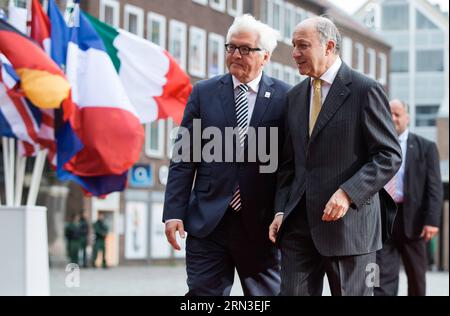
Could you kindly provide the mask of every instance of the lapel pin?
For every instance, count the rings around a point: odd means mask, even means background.
[[[265,92],[265,98],[270,98],[271,94],[270,92]]]

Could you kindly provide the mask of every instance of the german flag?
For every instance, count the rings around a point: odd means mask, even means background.
[[[60,68],[57,65],[38,45],[9,24],[0,19],[0,53],[6,56],[12,65],[19,77],[21,82],[20,87],[25,95],[35,106],[45,109],[52,109],[59,108],[63,102],[70,97],[70,85]]]

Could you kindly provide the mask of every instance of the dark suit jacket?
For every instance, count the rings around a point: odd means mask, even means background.
[[[404,231],[406,236],[411,239],[415,239],[419,238],[424,225],[440,226],[443,197],[443,187],[440,172],[439,154],[436,145],[430,141],[413,133],[409,133],[407,144],[407,151],[405,164],[404,185],[404,194],[403,217]]]
[[[247,159],[242,162],[205,162],[202,158],[201,162],[171,162],[165,197],[163,220],[179,218],[184,221],[186,231],[196,237],[202,238],[211,233],[220,221],[228,207],[238,183],[240,187],[243,209],[241,210],[244,221],[251,236],[260,241],[268,242],[268,228],[273,218],[273,214],[276,183],[276,173],[265,174],[261,173],[259,167],[264,164],[258,160],[249,163]],[[202,131],[208,127],[218,127],[224,136],[226,127],[237,127],[233,84],[231,75],[227,74],[197,83],[194,87],[186,108],[181,126],[190,131],[192,136],[194,119],[201,119]],[[287,91],[291,87],[282,82],[263,75],[250,125],[254,127],[278,127],[283,131],[282,125],[283,121],[282,117],[287,103]],[[283,133],[279,133],[277,141],[280,145],[276,148],[277,154],[281,149],[283,138]],[[209,140],[202,140],[202,149]],[[255,139],[249,137],[249,141],[255,143]],[[190,145],[191,153],[194,149],[191,141]],[[271,141],[268,137],[266,145]],[[247,141],[246,148],[250,147]]]
[[[340,256],[364,254],[378,250],[382,247],[380,204],[378,193],[399,168],[401,163],[401,150],[393,124],[388,101],[382,88],[377,82],[351,69],[343,63],[327,96],[310,138],[308,134],[310,98],[310,79],[305,80],[290,91],[288,95],[288,107],[286,117],[286,141],[283,151],[277,186],[276,211],[281,211],[285,213],[283,222],[289,221],[289,215],[303,197],[306,199],[307,216],[313,240],[318,251],[325,256]],[[353,201],[351,207],[343,218],[335,222],[325,222],[321,219],[327,202],[339,187],[343,189]],[[283,238],[283,223],[279,232],[279,238]]]

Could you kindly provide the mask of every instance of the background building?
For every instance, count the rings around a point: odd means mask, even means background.
[[[411,115],[411,130],[427,138],[436,141],[436,119],[441,106],[448,108],[448,97],[445,99],[445,91],[448,90],[449,78],[449,24],[448,15],[441,12],[438,6],[434,6],[425,0],[369,0],[355,14],[356,18],[384,38],[392,47],[392,65],[390,73],[390,96],[406,101],[410,105]]]
[[[326,15],[335,21],[343,36],[342,57],[347,64],[379,81],[388,92],[389,87],[390,47],[382,38],[327,1],[322,0],[136,0],[82,0],[82,8],[90,14],[115,27],[120,27],[149,40],[168,50],[190,76],[192,82],[209,78],[226,72],[225,53],[226,32],[236,16],[249,13],[278,30],[280,34],[278,46],[265,70],[270,75],[294,85],[304,79],[299,75],[292,57],[291,36],[296,24],[309,17],[317,15]],[[146,126],[146,138],[139,162],[129,172],[129,188],[123,193],[110,194],[106,199],[84,198],[80,188],[74,184],[60,184],[50,176],[45,177],[40,193],[39,205],[47,205],[49,217],[49,244],[52,263],[64,262],[64,252],[63,221],[72,214],[87,211],[90,222],[94,222],[102,211],[111,230],[107,239],[108,261],[110,265],[167,261],[185,257],[183,252],[174,253],[166,240],[161,220],[170,155],[176,128],[171,120],[162,120]],[[66,0],[56,0],[62,9],[66,7]],[[26,0],[17,0],[15,4],[24,7]],[[6,1],[0,0],[5,9]]]
[[[192,82],[212,77],[226,72],[224,46],[226,42],[226,33],[235,16],[245,13],[250,13],[280,31],[279,45],[265,71],[270,75],[294,85],[302,80],[291,57],[292,50],[291,37],[295,25],[308,17],[326,14],[334,20],[342,32],[343,38],[342,54],[344,61],[360,71],[380,81],[387,91],[389,84],[388,77],[390,46],[378,36],[326,1],[238,0],[95,0],[82,2],[84,10],[115,27],[120,27],[149,40],[168,50],[191,77]],[[111,264],[128,264],[151,261],[170,260],[185,257],[183,252],[173,252],[165,239],[164,226],[161,222],[165,186],[167,179],[170,151],[176,131],[172,120],[166,120],[147,125],[145,146],[139,162],[130,172],[129,189],[122,194],[111,194],[106,200],[90,199],[85,203],[86,208],[91,210],[91,217],[94,221],[99,210],[107,213],[106,217],[112,229],[109,240]]]

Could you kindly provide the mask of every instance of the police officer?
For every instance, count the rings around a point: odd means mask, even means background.
[[[93,253],[92,262],[93,267],[95,267],[95,263],[97,258],[98,252],[98,251],[102,251],[102,264],[103,268],[107,268],[106,261],[106,254],[105,239],[109,229],[105,222],[104,221],[104,217],[103,213],[99,213],[98,216],[98,220],[95,222],[93,226],[95,235],[95,240]]]
[[[79,221],[79,226],[80,244],[80,248],[82,252],[82,259],[83,267],[87,269],[87,255],[86,250],[88,242],[89,230],[89,226],[86,217],[87,216],[83,213]]]
[[[79,264],[79,258],[78,254],[80,247],[80,239],[78,222],[80,217],[77,215],[71,215],[71,221],[66,225],[65,230],[65,236],[67,240],[67,252],[70,262],[70,263]]]

